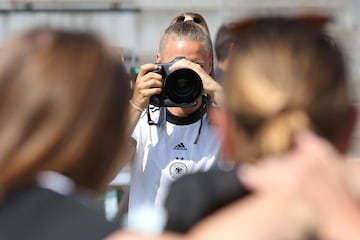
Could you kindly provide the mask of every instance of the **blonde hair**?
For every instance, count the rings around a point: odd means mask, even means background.
[[[248,156],[247,161],[251,161],[265,155],[282,152],[292,147],[294,134],[303,129],[311,129],[335,144],[346,122],[350,105],[344,62],[341,52],[327,41],[321,29],[317,26],[291,19],[281,18],[267,18],[258,20],[253,26],[234,26],[235,48],[232,54],[229,69],[225,76],[224,84],[227,108],[236,121],[239,128],[249,138],[252,148],[252,156]]]
[[[170,25],[181,22],[192,22],[199,25],[205,32],[206,33],[208,38],[206,42],[210,42],[204,45],[207,50],[211,52],[210,56],[212,59],[213,64],[214,62],[214,51],[212,46],[213,46],[209,29],[204,17],[198,13],[192,12],[184,12],[182,13],[181,13],[177,16],[171,21]],[[214,66],[211,66],[211,70],[209,75],[212,77],[215,77],[215,73]],[[208,50],[209,46],[211,46],[211,50]]]
[[[208,26],[203,16],[197,13],[191,12],[184,12],[175,17],[171,22],[168,28],[164,32],[161,38],[160,43],[159,51],[161,55],[162,55],[168,40],[171,37],[175,37],[179,39],[185,39],[198,40],[202,42],[205,48],[213,62],[214,58],[214,54],[211,36],[209,30]],[[192,28],[193,24],[199,26],[203,31],[203,33],[198,32],[200,31]],[[214,71],[214,67],[212,64],[211,69],[210,76],[215,77]]]
[[[212,47],[210,38],[208,36],[205,32],[199,25],[189,21],[184,21],[186,22],[178,22],[168,26],[161,37],[160,41],[159,50],[160,55],[163,55],[167,44],[169,40],[170,39],[174,38],[174,37],[180,40],[196,40],[201,42],[209,56],[210,58],[213,54]]]
[[[129,83],[126,71],[119,56],[115,57],[96,36],[86,33],[80,33],[57,30],[37,29],[26,33],[13,40],[2,50],[0,60],[0,172],[0,189],[7,190],[33,181],[39,172],[46,170],[50,170],[58,172],[72,178],[77,185],[97,190],[105,186],[108,175],[119,159],[115,158],[125,138],[125,133],[129,92]]]

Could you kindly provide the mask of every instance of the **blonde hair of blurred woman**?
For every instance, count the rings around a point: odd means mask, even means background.
[[[76,185],[94,190],[102,190],[108,182],[119,170],[122,164],[116,157],[119,151],[123,150],[127,117],[129,93],[129,83],[126,71],[120,57],[112,54],[98,37],[88,33],[79,33],[57,30],[37,29],[18,36],[2,49],[0,60],[0,172],[0,187],[3,192],[35,181],[36,176],[41,172],[46,170],[55,171],[72,179]]]
[[[327,139],[343,153],[348,146],[349,135],[353,125],[354,117],[351,104],[344,59],[339,49],[331,44],[317,23],[313,23],[302,20],[279,18],[258,18],[236,23],[233,29],[236,39],[229,66],[229,71],[225,74],[224,83],[226,108],[228,123],[223,125],[225,138],[224,151],[229,156],[236,156],[241,161],[252,162],[264,156],[283,152],[290,149],[293,145],[294,135],[303,129],[310,129]]]

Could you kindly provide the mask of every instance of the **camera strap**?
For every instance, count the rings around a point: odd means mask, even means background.
[[[204,115],[207,111],[209,104],[209,97],[205,95],[202,95],[202,103],[200,107],[195,112],[191,114],[191,117],[186,120],[183,118],[178,117],[173,115],[164,107],[156,108],[155,112],[156,111],[159,111],[159,117],[157,121],[152,120],[150,112],[152,110],[148,107],[146,111],[147,113],[148,123],[149,125],[153,125],[160,126],[164,124],[168,121],[175,124],[181,125],[190,124],[190,123],[195,121],[200,120],[200,124],[199,126],[197,135],[194,141],[194,144],[197,144],[198,141],[202,130],[203,124],[203,117]],[[194,119],[196,118],[197,120]]]
[[[200,120],[200,125],[198,131],[197,137],[195,139],[194,144],[197,144],[198,141],[200,136],[203,124],[203,117],[208,108],[209,100],[208,96],[204,95],[202,95],[202,104],[200,108],[199,109],[201,115]]]
[[[160,126],[165,124],[166,122],[166,112],[167,112],[165,107],[157,107],[153,109],[152,109],[148,106],[146,110],[146,111],[148,122],[149,125],[153,125]],[[156,112],[154,111],[159,111],[159,117],[155,121],[152,119],[150,111],[151,112]]]

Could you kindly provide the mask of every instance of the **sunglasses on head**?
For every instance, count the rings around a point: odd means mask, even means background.
[[[241,33],[246,31],[251,28],[262,24],[272,20],[275,18],[269,17],[255,17],[253,18],[248,18],[244,20],[241,20],[233,22],[230,26],[231,31],[235,34]],[[322,28],[331,20],[330,18],[326,16],[316,15],[302,15],[304,16],[300,16],[289,18],[289,19],[299,23],[311,26],[317,28],[321,29]]]
[[[230,30],[234,36],[238,36],[244,34],[249,30],[260,25],[264,24],[275,19],[271,17],[255,17],[253,18],[248,18],[244,20],[235,21],[228,26]],[[300,16],[296,16],[288,19],[301,24],[309,26],[322,30],[326,24],[327,24],[333,20],[329,17],[320,15],[304,15]],[[334,39],[330,36],[323,32],[324,38],[332,47],[336,48],[336,43]]]

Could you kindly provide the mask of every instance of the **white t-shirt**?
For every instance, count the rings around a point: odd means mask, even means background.
[[[130,193],[129,206],[129,216],[131,216],[131,212],[144,205],[148,205],[156,207],[162,206],[166,196],[169,184],[178,178],[185,174],[200,171],[207,171],[215,165],[219,152],[221,144],[220,137],[215,130],[209,123],[207,113],[204,113],[202,117],[202,125],[200,134],[198,133],[201,123],[199,112],[192,114],[193,115],[185,118],[178,118],[174,116],[170,119],[171,115],[163,108],[159,109],[154,107],[150,109],[151,119],[155,122],[159,121],[159,112],[167,113],[167,121],[160,125],[149,125],[147,113],[142,115],[132,135],[137,142],[136,149],[136,155],[131,167]],[[197,143],[194,143],[198,135],[199,135]]]

